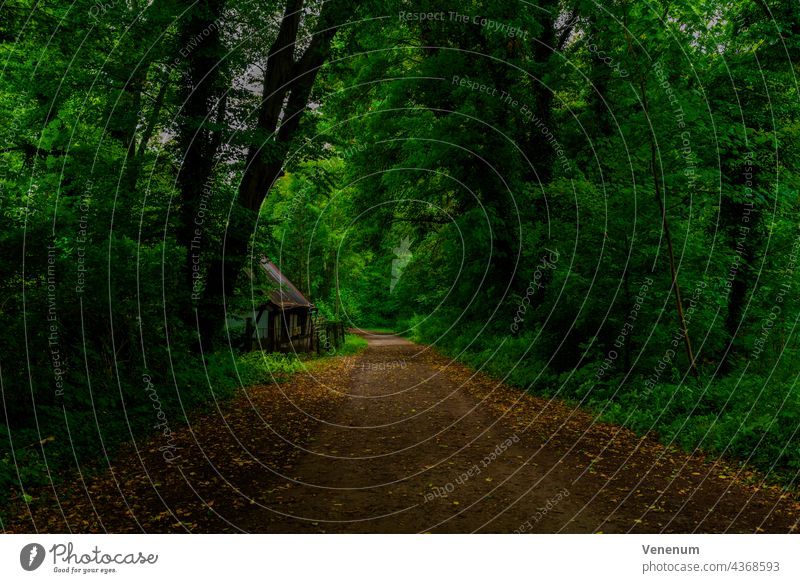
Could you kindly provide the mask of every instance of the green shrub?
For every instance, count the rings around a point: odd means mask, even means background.
[[[412,340],[436,344],[440,352],[534,394],[563,399],[583,406],[601,415],[603,421],[624,425],[638,433],[656,435],[662,442],[674,444],[690,452],[698,448],[710,454],[748,461],[759,468],[789,475],[789,471],[800,469],[800,393],[791,383],[794,374],[788,364],[769,377],[751,373],[743,377],[735,370],[722,377],[694,379],[689,376],[680,383],[681,373],[676,367],[665,370],[660,380],[650,391],[645,389],[645,382],[655,360],[624,378],[619,372],[597,379],[597,358],[587,361],[580,367],[557,374],[546,366],[547,356],[539,346],[535,331],[524,331],[514,337],[503,330],[468,322],[450,327],[455,318],[453,314],[442,313],[430,318],[415,316],[401,323],[400,327],[412,327]]]

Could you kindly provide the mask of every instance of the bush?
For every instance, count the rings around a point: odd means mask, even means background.
[[[509,335],[506,330],[467,323],[449,328],[455,318],[443,313],[426,319],[415,315],[402,325],[412,328],[412,340],[433,343],[443,353],[516,386],[542,396],[555,397],[578,403],[601,415],[603,421],[621,424],[640,434],[652,434],[665,443],[673,443],[688,451],[698,448],[711,454],[749,462],[762,469],[787,474],[800,468],[800,395],[791,385],[792,372],[790,365],[768,377],[750,373],[742,377],[735,369],[728,376],[697,380],[690,378],[679,384],[680,370],[666,370],[659,384],[649,390],[645,389],[646,374],[633,371],[625,380],[620,373],[597,378],[597,357],[580,367],[558,375],[548,368],[544,345],[539,345],[534,331],[523,331],[518,336]]]
[[[6,501],[11,492],[23,493],[31,487],[49,483],[49,475],[56,479],[58,471],[74,466],[76,458],[81,465],[90,465],[99,456],[98,439],[108,451],[124,441],[146,435],[153,431],[153,395],[167,415],[176,425],[186,419],[184,415],[213,401],[231,398],[240,387],[286,381],[291,375],[304,369],[304,360],[314,359],[314,355],[251,352],[246,354],[220,353],[210,355],[204,361],[185,359],[172,375],[152,372],[147,376],[155,390],[148,394],[139,374],[120,375],[119,387],[94,385],[91,396],[83,386],[65,386],[65,399],[69,400],[69,407],[37,405],[38,428],[24,425],[10,428],[0,424],[0,504]],[[337,354],[353,354],[363,349],[367,342],[360,337],[349,335]]]

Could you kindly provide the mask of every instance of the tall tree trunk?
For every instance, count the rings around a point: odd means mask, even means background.
[[[169,77],[166,73],[160,84],[159,89],[148,118],[147,123],[144,129],[135,155],[140,158],[144,155],[155,130],[162,109],[164,104],[166,94],[169,84]]]
[[[654,190],[662,220],[662,228],[666,242],[670,267],[672,288],[675,296],[677,318],[683,338],[687,357],[689,362],[690,370],[695,377],[699,376],[683,310],[672,238],[670,232],[668,218],[660,186],[657,163],[657,154],[654,134],[649,130],[648,135],[651,154],[650,167],[654,185]],[[645,79],[640,79],[640,86],[643,109],[647,120],[650,121],[649,105]]]
[[[126,160],[125,177],[125,181],[131,192],[135,191],[148,146],[153,135],[162,111],[169,83],[169,79],[167,75],[160,83],[159,89],[147,118],[145,126],[140,137],[138,146],[133,145],[133,149],[129,151],[129,155]],[[130,154],[132,150],[133,155]]]
[[[303,4],[302,0],[288,0],[278,35],[269,52],[263,86],[263,98],[257,122],[258,134],[274,136],[267,143],[254,144],[248,152],[245,171],[238,190],[237,201],[224,239],[224,254],[211,263],[203,300],[203,317],[208,341],[224,323],[226,302],[234,292],[238,277],[247,260],[248,246],[254,231],[259,210],[275,182],[283,173],[283,166],[292,141],[296,134],[318,73],[330,54],[332,40],[337,30],[348,19],[353,9],[346,9],[343,0],[332,0],[323,4],[315,31],[308,47],[300,58],[295,61],[294,56]]]
[[[178,242],[186,251],[186,261],[183,267],[183,277],[186,288],[182,317],[189,326],[194,327],[198,318],[193,307],[200,296],[200,271],[193,271],[192,267],[207,264],[207,256],[214,256],[200,213],[200,205],[212,195],[211,181],[216,154],[220,141],[208,127],[208,121],[221,102],[221,81],[225,79],[220,61],[224,53],[220,30],[220,21],[226,0],[208,0],[201,5],[185,0],[188,7],[181,21],[178,41],[182,54],[186,59],[184,78],[182,115],[178,138],[179,150],[183,157],[177,179],[181,197],[180,226],[177,236]],[[201,340],[208,335],[200,316],[200,328]],[[198,308],[201,314],[204,310],[201,304]]]
[[[552,102],[554,98],[553,90],[543,80],[554,65],[552,61],[557,41],[555,19],[558,14],[558,3],[552,0],[545,3],[540,2],[541,12],[539,19],[542,29],[540,35],[533,43],[533,51],[535,63],[535,74],[539,81],[534,83],[533,88],[535,113],[547,131],[543,131],[539,126],[531,124],[525,146],[525,150],[533,167],[527,180],[536,181],[545,184],[551,180],[555,153],[547,135],[551,132],[555,134]]]
[[[730,196],[723,197],[720,210],[720,222],[723,229],[728,232],[731,246],[738,260],[730,265],[727,275],[730,287],[727,299],[727,313],[725,321],[725,328],[729,338],[727,347],[720,363],[720,370],[724,375],[731,370],[731,358],[735,352],[736,338],[742,324],[744,309],[751,290],[758,278],[749,273],[752,264],[763,245],[763,236],[760,226],[760,214],[751,194],[750,199],[743,202],[736,201]],[[743,167],[735,166],[728,168],[727,175],[733,177],[732,181],[735,188],[743,189],[747,186],[752,194],[756,187],[757,168],[752,158],[748,158]],[[744,174],[750,174],[747,179]]]

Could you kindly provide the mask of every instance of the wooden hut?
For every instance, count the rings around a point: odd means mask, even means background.
[[[344,323],[327,321],[307,298],[285,277],[274,263],[262,256],[257,274],[244,270],[251,281],[253,293],[255,297],[254,306],[246,315],[229,313],[227,320],[228,329],[236,334],[243,333],[243,348],[248,351],[258,349],[270,352],[313,352],[330,354],[343,344],[345,337]]]
[[[258,265],[265,275],[270,288],[265,301],[256,307],[252,317],[247,318],[245,333],[247,349],[258,348],[273,352],[307,352],[315,349],[314,335],[314,306],[281,272],[275,264],[263,257]]]

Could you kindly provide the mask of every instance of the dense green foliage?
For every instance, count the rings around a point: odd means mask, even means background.
[[[690,449],[697,447],[749,461],[791,477],[800,466],[800,395],[796,387],[798,250],[798,101],[796,76],[800,42],[800,15],[791,3],[603,3],[537,3],[548,11],[521,10],[515,3],[472,2],[452,8],[421,2],[414,9],[445,12],[443,19],[405,20],[361,28],[340,45],[341,61],[333,61],[324,79],[331,89],[316,122],[334,157],[296,169],[283,199],[309,185],[327,189],[318,174],[335,174],[340,183],[284,229],[299,247],[310,241],[338,249],[339,302],[353,321],[364,326],[391,325],[522,388],[587,404],[607,418]],[[306,245],[297,264],[319,274],[330,268],[330,257]],[[529,31],[527,38],[451,15],[453,11]]]
[[[247,310],[256,300],[247,274],[266,253],[326,315],[360,327],[391,326],[530,391],[588,404],[610,419],[680,444],[753,461],[769,471],[800,470],[800,395],[796,383],[800,233],[798,229],[800,6],[796,0],[637,2],[401,1],[355,3],[233,0],[118,2],[12,0],[0,7],[0,214],[0,375],[3,416],[0,420],[0,490],[49,480],[47,469],[84,463],[160,422],[152,412],[153,388],[169,423],[178,423],[193,406],[298,368],[293,358],[240,354],[241,342],[226,326],[226,312]]]

